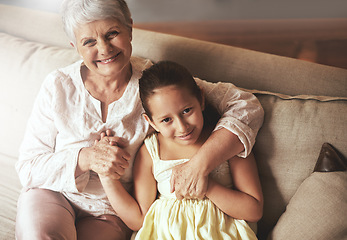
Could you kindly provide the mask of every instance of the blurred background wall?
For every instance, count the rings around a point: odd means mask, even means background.
[[[347,68],[347,0],[127,0],[134,22],[134,26],[139,28],[183,36],[270,53],[338,67]],[[60,5],[63,0],[0,0],[0,3],[27,7],[46,11],[59,12]]]
[[[347,0],[126,0],[131,11],[135,22],[178,21],[224,20],[237,19],[275,19],[298,18],[342,18],[347,16]],[[0,3],[23,6],[56,12],[58,12],[62,0],[0,0]]]

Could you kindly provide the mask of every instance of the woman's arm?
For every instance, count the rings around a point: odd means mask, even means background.
[[[254,144],[256,136],[263,122],[264,112],[258,100],[253,94],[240,90],[230,83],[218,83],[216,84],[196,79],[199,86],[203,89],[207,101],[213,105],[222,116],[217,125],[214,131],[204,144],[190,161],[175,168],[172,175],[171,182],[171,192],[175,191],[176,195],[178,199],[187,198],[203,198],[206,192],[207,186],[207,176],[214,168],[235,155],[239,155],[245,157],[249,154]],[[185,178],[179,177],[183,175]]]
[[[112,206],[118,215],[129,228],[135,231],[139,230],[141,228],[145,216],[152,203],[155,201],[157,192],[156,182],[152,173],[152,160],[144,144],[140,149],[136,157],[133,170],[134,182],[134,198],[129,194],[118,180],[114,180],[109,177],[99,175],[102,184]]]
[[[20,150],[19,159],[16,164],[16,168],[22,185],[27,188],[42,188],[60,192],[82,192],[89,181],[89,169],[98,173],[107,172],[117,175],[113,178],[115,178],[125,172],[122,170],[128,166],[126,159],[130,157],[128,153],[119,147],[108,144],[98,143],[93,146],[88,147],[90,139],[84,139],[70,138],[73,134],[74,129],[70,126],[71,122],[79,120],[69,118],[69,112],[74,111],[81,112],[83,109],[76,109],[75,105],[69,103],[65,87],[67,83],[59,71],[55,71],[47,76],[41,87],[33,107],[31,115],[29,119],[23,141]],[[75,125],[84,126],[85,123],[81,121]],[[120,143],[120,139],[116,139],[117,143]],[[77,136],[81,138],[84,136]]]
[[[171,179],[171,192],[175,192],[177,199],[190,198],[197,198],[202,199],[205,195],[207,188],[208,174],[215,168],[228,159],[229,159],[243,151],[243,145],[239,140],[237,136],[226,129],[223,128],[213,132],[204,144],[192,158],[191,160],[176,167],[173,171]],[[180,176],[185,176],[184,178]]]
[[[33,107],[31,115],[28,121],[26,131],[20,149],[19,158],[16,164],[16,168],[22,185],[27,188],[43,188],[58,191],[77,192],[84,186],[77,186],[75,179],[75,169],[80,147],[76,147],[60,151],[56,151],[56,137],[58,133],[54,118],[54,95],[57,90],[53,83],[55,78],[55,74],[50,74],[45,80],[39,92]]]
[[[208,189],[206,195],[217,207],[230,216],[236,219],[241,219],[252,222],[258,222],[262,216],[263,208],[263,197],[255,160],[253,154],[250,154],[247,158],[243,159],[236,157],[229,160],[230,171],[233,183],[233,189],[225,187],[210,179]]]

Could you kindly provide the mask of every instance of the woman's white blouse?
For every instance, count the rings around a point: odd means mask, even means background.
[[[102,120],[101,113],[101,103],[90,95],[84,86],[80,72],[82,60],[71,65],[53,72],[45,79],[35,102],[32,113],[29,119],[25,135],[20,150],[20,155],[16,167],[21,182],[24,188],[42,188],[62,192],[68,199],[93,215],[110,214],[115,214],[107,198],[96,173],[91,171],[85,173],[75,179],[75,172],[77,164],[78,155],[81,148],[92,146],[95,139],[99,138],[102,131],[112,129],[117,137],[122,137],[130,143],[126,150],[131,154],[130,166],[122,178],[123,185],[129,190],[132,179],[132,165],[136,152],[141,145],[149,130],[149,126],[142,116],[143,111],[138,91],[138,82],[143,70],[153,64],[148,60],[132,57],[131,62],[133,74],[122,97],[108,106],[108,114],[105,124]],[[245,150],[241,155],[245,156],[249,154],[254,144],[256,135],[263,122],[263,110],[254,95],[240,90],[230,83],[209,83],[196,78],[199,86],[203,88],[207,98],[223,115],[216,127],[216,130],[223,127],[235,133],[244,144]]]

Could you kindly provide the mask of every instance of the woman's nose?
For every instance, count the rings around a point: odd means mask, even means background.
[[[104,41],[99,41],[98,48],[98,52],[102,55],[108,55],[111,51],[112,53],[112,48],[111,44],[107,41],[103,40]]]

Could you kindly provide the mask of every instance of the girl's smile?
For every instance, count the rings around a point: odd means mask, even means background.
[[[179,139],[184,140],[190,140],[193,134],[194,129],[192,130],[186,134],[185,135],[177,136]]]

